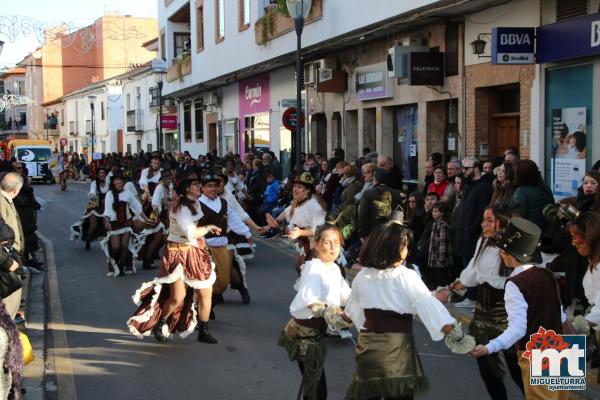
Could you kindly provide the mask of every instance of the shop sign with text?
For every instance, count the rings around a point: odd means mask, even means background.
[[[387,65],[386,63],[380,63],[355,69],[355,86],[356,100],[361,101],[393,97],[393,82],[388,78]]]
[[[535,28],[519,27],[498,27],[492,29],[492,64],[532,64],[536,61],[534,57],[535,51]]]

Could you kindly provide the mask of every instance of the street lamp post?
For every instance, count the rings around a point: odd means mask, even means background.
[[[158,81],[158,86],[159,108],[159,116],[158,137],[157,142],[158,150],[160,151],[163,147],[162,121],[162,111],[163,113],[162,104],[162,95],[163,83],[162,78],[161,76],[161,80]]]
[[[91,114],[91,153],[90,162],[93,161],[94,153],[94,133],[95,135],[94,128],[94,115],[95,105],[94,107],[95,96],[88,96],[89,102],[90,102]]]
[[[300,155],[302,146],[302,138],[301,117],[302,113],[301,94],[302,65],[301,50],[301,37],[304,25],[304,22],[310,11],[312,0],[286,0],[287,9],[290,15],[294,20],[295,28],[297,39],[296,70],[296,129],[293,133],[292,150],[292,159],[296,167],[298,172],[301,171],[301,159]]]

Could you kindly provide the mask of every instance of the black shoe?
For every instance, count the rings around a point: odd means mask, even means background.
[[[273,229],[271,229],[265,233],[265,234],[261,236],[266,239],[271,238],[277,235],[277,231]]]
[[[198,342],[203,342],[205,343],[214,344],[218,343],[217,339],[216,339],[212,336],[208,330],[208,323],[203,321],[199,321],[198,326],[199,324],[199,331],[197,339]]]
[[[151,261],[144,260],[143,263],[143,269],[147,270],[151,270],[155,269],[155,267]]]
[[[40,273],[44,271],[44,267],[43,269],[44,264],[39,262],[37,262],[34,260],[29,260],[24,262],[24,266],[28,268],[31,273]]]
[[[249,293],[246,287],[242,286],[239,289],[240,295],[244,304],[249,304],[251,300]]]
[[[85,248],[86,250],[90,250],[91,248],[91,243],[90,241],[86,241],[85,244]]]
[[[219,304],[223,304],[224,302],[224,298],[222,294],[215,294],[214,296],[213,294],[212,303],[214,305]]]
[[[164,335],[163,331],[163,327],[167,325],[167,320],[165,319],[161,319],[152,331],[157,341],[164,342],[168,340],[168,337]]]

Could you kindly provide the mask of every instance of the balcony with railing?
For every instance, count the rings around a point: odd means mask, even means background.
[[[49,122],[45,122],[43,125],[43,129],[47,132],[48,136],[58,136],[60,135],[60,131],[58,127],[58,123],[54,122],[55,123]]]
[[[70,121],[69,124],[69,135],[72,136],[77,136],[78,134],[77,123],[74,121]]]
[[[129,110],[126,115],[127,125],[127,132],[135,132],[135,110]]]
[[[184,52],[182,55],[177,57],[172,60],[172,66],[168,68],[166,76],[167,82],[172,82],[178,79],[182,81],[184,77],[191,74],[192,68],[192,60],[190,52]]]

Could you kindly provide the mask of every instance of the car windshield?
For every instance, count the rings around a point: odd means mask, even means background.
[[[24,162],[43,162],[48,161],[51,155],[51,148],[17,148],[17,160]]]

